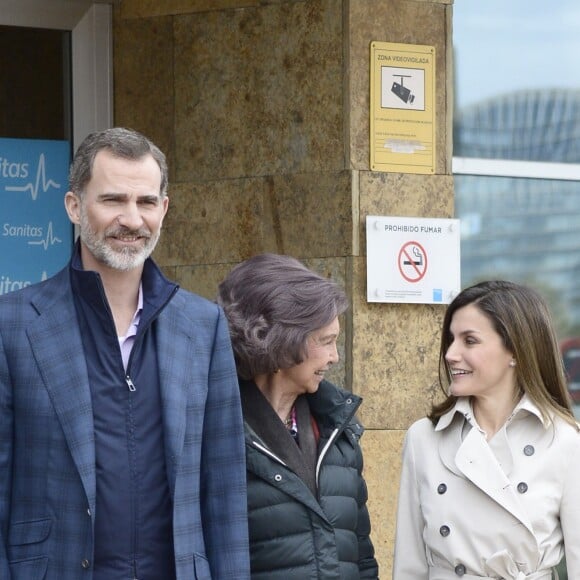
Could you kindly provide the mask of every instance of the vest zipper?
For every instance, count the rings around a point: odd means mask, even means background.
[[[355,414],[362,401],[359,401],[345,418],[337,428],[335,428],[328,440],[325,444],[317,460],[315,471],[315,475],[316,487],[319,488],[319,476],[323,461],[327,453],[331,446],[342,433]]]
[[[135,392],[136,390],[136,388],[130,376],[128,374],[125,379],[128,386],[130,392]]]

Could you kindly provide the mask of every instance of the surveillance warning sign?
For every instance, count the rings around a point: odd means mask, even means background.
[[[447,304],[457,295],[460,289],[460,222],[456,219],[447,219],[383,216],[366,216],[367,258],[367,302]]]
[[[415,45],[381,42],[371,42],[370,146],[370,163],[372,171],[430,174],[435,174],[435,147],[436,143],[435,108],[435,48],[431,46]]]

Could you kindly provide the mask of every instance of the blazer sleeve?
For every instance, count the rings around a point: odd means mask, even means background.
[[[393,567],[393,580],[427,580],[429,575],[425,544],[423,539],[424,523],[420,502],[419,487],[416,470],[417,461],[421,461],[416,455],[413,427],[405,435],[402,459],[402,466],[398,502],[394,560]]]
[[[201,468],[201,505],[205,544],[213,578],[224,580],[246,580],[250,578],[246,483],[246,471],[243,426],[238,380],[227,325],[223,311],[219,308],[216,330],[210,363],[202,445]]]
[[[10,573],[7,554],[8,531],[10,510],[11,484],[12,478],[13,420],[11,387],[7,359],[3,344],[2,336],[0,332],[0,577],[4,580],[10,580]]]

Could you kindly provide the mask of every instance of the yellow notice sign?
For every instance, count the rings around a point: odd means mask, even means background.
[[[372,171],[380,171],[427,174],[435,174],[435,48],[431,46],[379,42],[371,42],[370,99],[370,167]]]

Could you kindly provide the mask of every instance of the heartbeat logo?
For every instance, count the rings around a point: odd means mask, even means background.
[[[24,192],[29,191],[33,200],[36,201],[40,188],[44,194],[51,187],[58,189],[60,188],[60,184],[46,178],[45,161],[44,153],[41,153],[39,159],[35,183],[31,182],[23,186],[6,186],[5,191],[17,191]]]
[[[50,221],[48,225],[46,237],[42,240],[28,241],[28,245],[40,245],[44,247],[45,251],[49,249],[47,248],[58,243],[62,243],[61,239],[53,235],[52,221]]]

